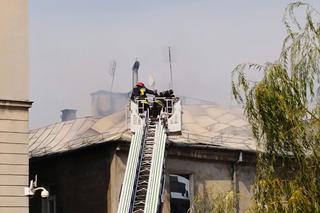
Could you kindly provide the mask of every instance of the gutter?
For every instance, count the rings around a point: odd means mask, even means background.
[[[206,149],[218,149],[234,151],[246,152],[249,153],[256,154],[257,152],[256,150],[244,149],[231,148],[219,145],[214,144],[210,145],[203,144],[199,143],[192,143],[178,142],[174,142],[171,140],[170,146],[183,147],[190,147]]]

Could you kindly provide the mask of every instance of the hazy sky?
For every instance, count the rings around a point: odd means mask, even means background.
[[[30,128],[43,126],[60,120],[60,110],[66,108],[74,108],[78,110],[78,116],[85,116],[90,114],[90,93],[98,90],[110,88],[111,78],[109,74],[110,62],[114,59],[117,63],[114,87],[114,91],[129,92],[131,85],[131,68],[136,58],[141,62],[139,73],[140,79],[147,82],[150,74],[155,75],[156,87],[161,90],[168,88],[169,83],[168,46],[172,46],[174,87],[176,94],[204,99],[223,104],[233,104],[231,93],[231,72],[235,65],[245,62],[263,63],[267,61],[273,61],[278,57],[285,31],[282,21],[283,12],[287,4],[293,1],[281,0],[226,0],[222,1],[214,0],[163,0],[159,1],[141,0],[120,0],[116,1],[100,0],[29,0],[30,91],[30,99],[34,102],[30,115]],[[314,7],[320,9],[320,0],[310,0]]]

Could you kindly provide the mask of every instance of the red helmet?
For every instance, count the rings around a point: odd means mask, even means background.
[[[145,86],[143,82],[138,82],[137,81],[136,86],[143,87]]]

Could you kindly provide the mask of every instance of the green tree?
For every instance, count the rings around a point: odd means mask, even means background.
[[[255,205],[251,211],[256,212],[320,212],[320,98],[320,13],[310,5],[302,2],[288,4],[283,17],[283,21],[287,31],[287,35],[283,43],[281,54],[276,62],[263,65],[255,64],[240,64],[232,71],[232,88],[235,99],[244,106],[244,110],[252,129],[253,135],[258,142],[257,155],[257,171],[254,192]],[[257,81],[251,81],[249,72],[260,72],[262,77]]]
[[[188,212],[199,213],[230,213],[234,212],[235,198],[233,191],[225,192],[215,192],[213,188],[204,188],[204,190],[196,194],[193,200],[193,203],[192,208],[190,208]]]

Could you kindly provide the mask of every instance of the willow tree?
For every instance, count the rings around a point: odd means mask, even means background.
[[[233,71],[232,85],[234,98],[244,106],[245,113],[252,128],[253,135],[258,142],[257,155],[257,170],[254,191],[254,212],[320,212],[320,97],[320,13],[309,4],[298,2],[287,5],[283,19],[287,32],[279,58],[273,63],[267,63],[263,65],[255,64],[240,64]],[[250,80],[251,72],[261,72],[261,78],[257,81]]]

